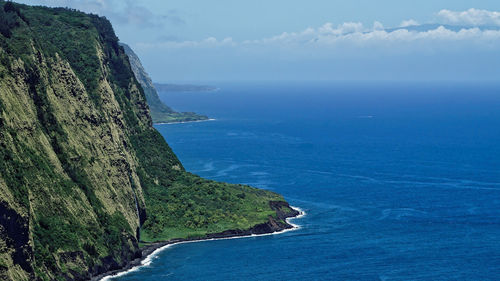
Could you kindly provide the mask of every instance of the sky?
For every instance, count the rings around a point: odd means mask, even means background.
[[[25,4],[69,7],[105,16],[111,21],[120,40],[132,47],[155,82],[174,83],[185,82],[263,80],[414,80],[419,81],[452,80],[495,81],[500,78],[500,0],[461,1],[457,0],[308,0],[211,0],[146,0],[142,1],[118,0],[19,0]]]

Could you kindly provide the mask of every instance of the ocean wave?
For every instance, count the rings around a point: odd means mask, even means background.
[[[394,209],[390,208],[388,209],[384,209],[382,212],[382,216],[377,220],[383,220],[389,218],[399,220],[405,217],[416,217],[420,218],[429,216],[429,213],[427,212],[411,208],[396,208]]]

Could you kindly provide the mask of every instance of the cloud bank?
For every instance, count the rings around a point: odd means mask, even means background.
[[[437,14],[440,21],[450,24],[466,25],[479,26],[485,25],[500,26],[500,12],[484,10],[476,9],[472,8],[465,11],[452,11],[445,9],[442,10]]]
[[[162,66],[152,61],[149,65],[153,66],[152,73],[161,73],[158,79],[181,80],[185,79],[192,80],[265,80],[269,79],[286,80],[456,80],[497,80],[500,76],[500,26],[495,28],[498,13],[471,9],[463,12],[452,12],[444,9],[438,13],[441,22],[429,24],[420,24],[414,19],[403,21],[398,28],[386,28],[380,21],[367,26],[359,22],[347,22],[337,25],[330,23],[293,32],[285,32],[264,38],[236,40],[231,37],[222,38],[208,37],[202,40],[173,40],[145,42],[133,44],[134,49],[143,54],[161,54]]]
[[[405,20],[401,22],[400,27],[404,27],[415,26],[419,25],[419,24],[416,20],[412,19],[408,19],[410,20]]]
[[[157,43],[139,43],[138,45],[143,48],[204,48],[227,47],[274,46],[280,45],[289,48],[294,46],[299,47],[330,47],[351,45],[357,47],[392,44],[394,46],[407,43],[426,44],[430,47],[437,45],[462,43],[485,47],[495,47],[500,41],[500,30],[496,29],[481,29],[477,27],[464,27],[454,31],[443,26],[439,26],[432,29],[420,31],[410,30],[404,27],[413,26],[415,22],[405,21],[406,26],[396,29],[386,30],[381,23],[377,22],[371,27],[365,27],[362,23],[350,22],[335,26],[331,23],[327,23],[317,28],[308,28],[302,31],[296,32],[287,32],[274,36],[266,38],[251,40],[235,41],[230,37],[219,39],[212,37],[197,41],[169,41]]]

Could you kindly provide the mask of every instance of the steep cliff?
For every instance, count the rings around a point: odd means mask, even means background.
[[[105,18],[61,8],[32,7],[0,1],[0,280],[83,280],[107,271],[123,267],[131,260],[141,256],[139,241],[160,241],[174,238],[201,237],[233,229],[245,230],[272,220],[284,221],[270,202],[285,201],[280,195],[246,186],[218,183],[200,178],[187,172],[162,137],[153,127],[143,89],[134,76],[129,61],[110,24]]]
[[[150,109],[150,113],[152,118],[155,123],[163,123],[180,122],[193,121],[208,120],[207,116],[197,114],[193,112],[177,112],[166,105],[159,99],[157,91],[154,86],[151,79],[145,70],[139,58],[128,45],[121,43],[120,44],[129,58],[130,64],[135,76],[142,87],[144,91],[146,99]]]

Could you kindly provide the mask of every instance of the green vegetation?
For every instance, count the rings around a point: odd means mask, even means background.
[[[102,48],[110,65],[111,74],[108,78],[114,88],[122,94],[121,101],[127,100],[124,110],[130,123],[136,125],[140,123],[130,100],[129,84],[134,81],[128,62],[117,44],[117,39],[108,21],[99,17],[65,9],[53,9],[0,2],[0,44],[2,79],[0,100],[2,115],[2,126],[0,130],[0,178],[12,196],[0,198],[25,217],[33,208],[34,213],[29,215],[33,226],[31,230],[34,240],[32,269],[24,268],[39,278],[47,280],[63,278],[57,273],[66,267],[60,255],[66,252],[82,251],[83,260],[68,260],[68,262],[86,262],[89,267],[101,263],[100,259],[109,256],[118,260],[121,256],[123,244],[136,234],[121,212],[109,213],[95,191],[95,183],[89,179],[90,175],[84,168],[90,163],[83,158],[78,161],[72,160],[78,152],[71,140],[71,132],[64,123],[53,97],[54,85],[62,84],[50,69],[60,67],[58,60],[67,61],[96,108],[102,107],[101,94],[98,88],[100,79],[104,74],[98,49]],[[35,136],[27,137],[15,119],[26,116],[28,121],[30,108],[16,107],[13,92],[27,95],[32,101],[36,121]],[[63,171],[59,171],[46,153],[47,148],[35,138],[37,134],[48,139],[50,147]],[[26,92],[22,93],[12,83],[20,71],[25,72],[23,81],[28,87]],[[95,218],[79,218],[74,209],[86,208],[87,204]],[[0,240],[10,241],[16,238],[0,230]],[[69,87],[61,92],[70,95],[78,95],[77,89]],[[6,263],[5,253],[0,253],[0,260]],[[0,271],[0,277],[7,273]]]
[[[269,201],[284,201],[280,195],[246,186],[220,183],[203,179],[187,172],[163,138],[153,127],[144,91],[133,74],[129,60],[107,19],[63,8],[35,7],[0,1],[0,280],[66,280],[95,275],[113,267],[122,267],[139,252],[139,239],[147,242],[175,238],[196,237],[231,229],[248,229],[257,224],[263,223],[276,214],[269,205]]]
[[[148,219],[143,226],[142,240],[147,241],[167,240],[172,238],[201,237],[208,233],[217,233],[230,229],[248,229],[260,223],[266,222],[269,216],[277,215],[269,207],[269,201],[276,201],[283,200],[281,196],[273,193],[241,185],[223,184],[203,179],[194,175],[185,173],[172,184],[168,189],[150,187],[147,192],[149,200],[147,200],[148,212]]]
[[[149,242],[174,238],[183,238],[221,232],[230,229],[248,229],[257,224],[266,222],[269,216],[276,213],[269,208],[269,201],[284,201],[283,197],[275,193],[246,186],[223,183],[207,180],[184,171],[179,161],[173,157],[173,153],[157,131],[151,131],[142,135],[133,137],[132,142],[137,149],[137,155],[142,168],[138,172],[145,194],[147,217],[141,232],[141,240]],[[170,161],[161,161],[161,159],[170,159]]]

